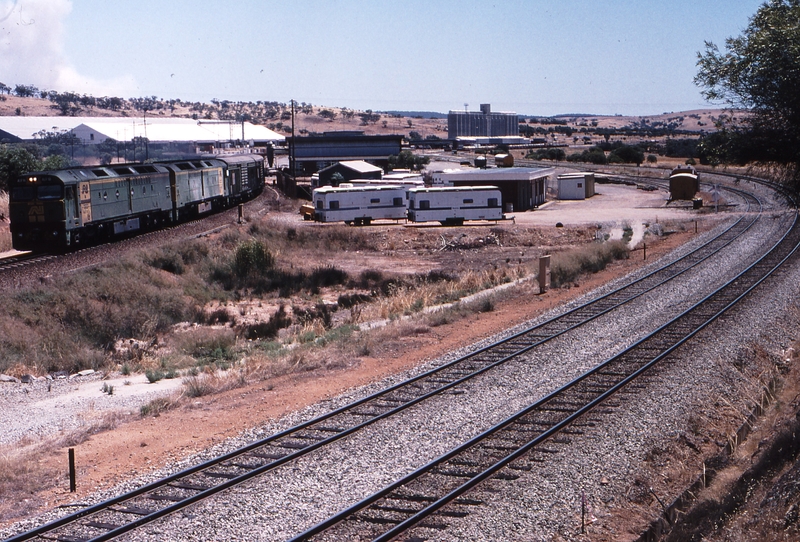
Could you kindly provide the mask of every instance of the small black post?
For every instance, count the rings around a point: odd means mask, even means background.
[[[646,243],[643,243],[643,259],[646,260]]]
[[[75,459],[75,455],[74,448],[69,448],[68,452],[69,462],[70,489],[70,492],[76,492],[76,480]]]
[[[581,502],[582,507],[581,514],[581,534],[585,534],[585,526],[586,504],[586,500],[585,493],[582,489]]]

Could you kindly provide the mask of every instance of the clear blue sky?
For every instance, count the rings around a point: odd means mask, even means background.
[[[567,113],[644,115],[709,107],[692,81],[696,73],[697,54],[708,40],[722,47],[726,37],[739,36],[764,0],[393,0],[232,0],[228,2],[200,0],[0,0],[0,82],[101,96],[178,98],[190,101],[290,101],[356,109],[441,111],[465,108],[476,111],[480,103],[491,103],[493,109],[540,116]]]

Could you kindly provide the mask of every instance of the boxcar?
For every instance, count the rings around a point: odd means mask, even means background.
[[[404,219],[406,215],[406,199],[405,190],[401,187],[396,185],[380,186],[366,186],[356,187],[348,184],[340,187],[323,187],[313,190],[314,217],[317,222],[332,222],[343,221],[348,224],[367,225],[373,220],[380,219]]]
[[[464,221],[475,220],[499,220],[503,218],[502,207],[502,197],[499,188],[492,186],[470,186],[466,187],[448,187],[414,188],[409,190],[408,213],[408,219],[413,222],[437,221],[445,225],[461,225]]]

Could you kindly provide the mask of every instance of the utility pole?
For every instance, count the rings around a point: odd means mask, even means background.
[[[291,129],[292,137],[292,143],[291,166],[291,171],[292,179],[295,179],[296,175],[296,150],[295,127],[295,102],[292,98],[291,103],[291,119],[292,125]]]

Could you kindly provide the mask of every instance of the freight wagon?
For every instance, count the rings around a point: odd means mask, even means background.
[[[347,224],[366,225],[370,224],[372,220],[383,219],[397,220],[406,218],[406,200],[405,189],[397,185],[379,186],[355,186],[343,183],[338,187],[332,187],[328,186],[315,189],[313,193],[314,219],[320,222],[339,222],[343,221]]]
[[[414,188],[409,190],[408,213],[408,219],[412,222],[418,222],[437,221],[444,225],[461,225],[464,221],[475,220],[499,220],[503,219],[501,192],[497,186],[469,186],[467,187],[448,187]]]

